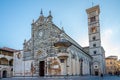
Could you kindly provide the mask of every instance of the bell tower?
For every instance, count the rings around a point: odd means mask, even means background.
[[[91,68],[93,68],[92,72],[93,70],[92,74],[94,75],[98,75],[105,74],[105,52],[102,46],[101,45],[100,29],[99,17],[100,11],[99,5],[95,6],[94,6],[90,8],[89,7],[86,11],[88,16],[88,28],[89,42],[89,53],[93,58],[93,62],[92,63],[93,67]]]

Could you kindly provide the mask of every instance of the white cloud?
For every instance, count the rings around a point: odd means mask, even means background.
[[[108,29],[103,32],[104,37],[110,38],[113,33],[112,29]]]
[[[114,33],[112,29],[106,29],[103,33],[101,37],[102,46],[104,47],[106,54],[105,52],[106,57],[112,55],[118,56],[120,60],[120,55],[119,52],[120,54],[120,49],[119,45],[115,45],[114,42],[115,41],[111,41],[112,39],[113,37],[114,39],[114,34],[112,33]]]
[[[83,47],[88,46],[89,46],[89,42],[88,44],[89,41],[87,36],[83,36],[85,37],[80,37],[75,40]]]

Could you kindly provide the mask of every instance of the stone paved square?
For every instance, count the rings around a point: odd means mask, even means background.
[[[68,77],[16,77],[8,78],[4,78],[0,79],[1,80],[120,80],[120,76],[106,76],[102,77],[96,76],[70,76]]]

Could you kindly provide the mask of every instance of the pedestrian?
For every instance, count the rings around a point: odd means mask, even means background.
[[[103,74],[101,74],[101,77],[103,77]]]

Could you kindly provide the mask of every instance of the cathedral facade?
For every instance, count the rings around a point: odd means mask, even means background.
[[[103,49],[100,44],[100,28],[99,24],[98,26],[96,25],[100,23],[99,22],[92,25],[91,23],[88,27],[90,28],[92,26],[99,31],[92,33],[90,29],[89,35],[89,39],[94,35],[96,36],[97,40],[93,41],[95,40],[89,41],[90,45],[89,47],[82,47],[75,41],[69,36],[65,33],[63,29],[61,29],[53,23],[52,19],[53,19],[51,12],[52,11],[50,11],[48,16],[46,17],[44,16],[42,10],[39,17],[35,22],[34,19],[31,25],[32,26],[31,31],[31,38],[27,41],[25,40],[23,44],[23,51],[16,52],[14,55],[14,71],[13,75],[16,76],[49,76],[68,75],[88,75],[92,74],[97,75],[104,74],[104,62]],[[87,9],[88,17],[90,17],[91,11],[91,10],[96,13],[91,16],[95,16],[97,19],[99,16],[97,13],[99,8],[99,6],[96,6],[89,9]],[[94,50],[99,53],[101,55],[94,55],[91,53],[95,51]],[[92,43],[96,43],[96,47],[92,47]],[[91,9],[96,8],[93,10]]]

